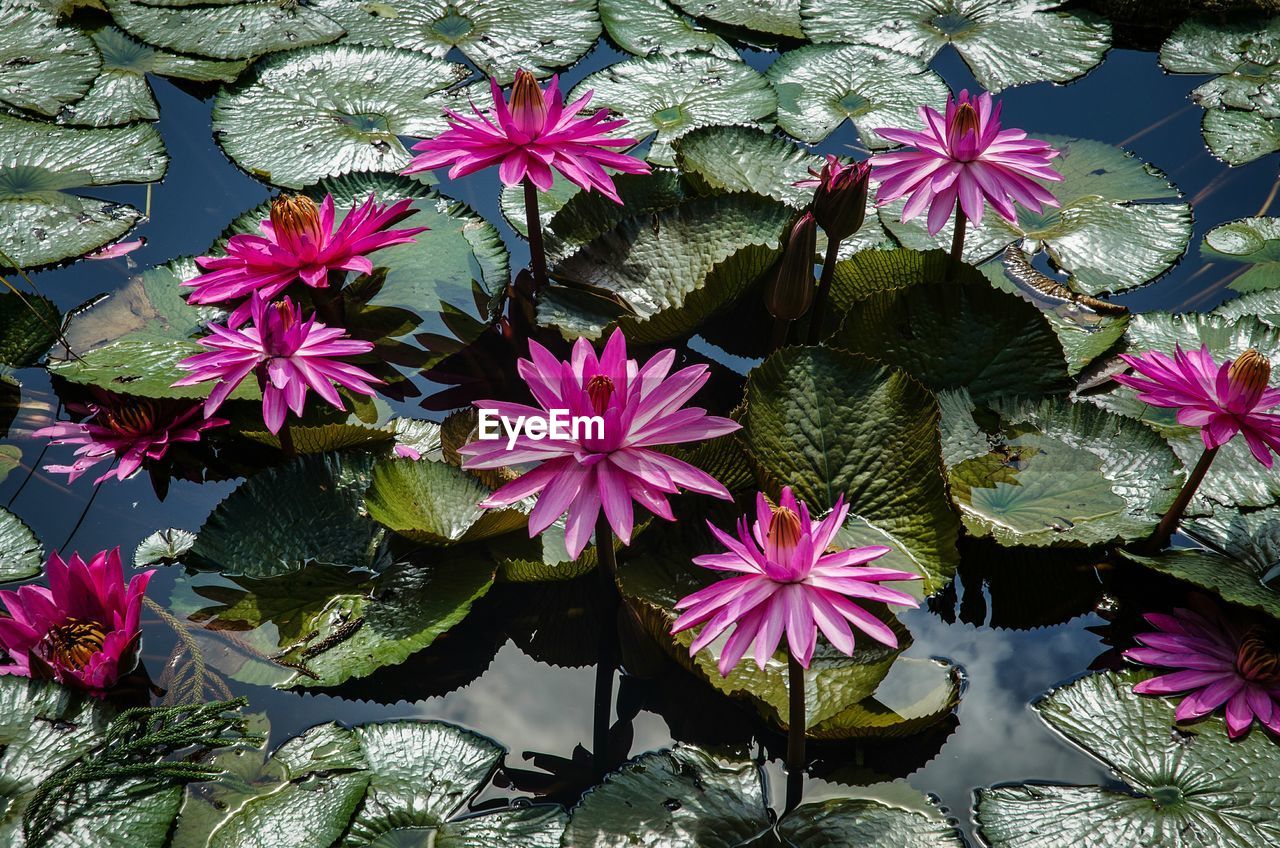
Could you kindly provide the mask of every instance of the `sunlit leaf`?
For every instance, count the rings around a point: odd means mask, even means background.
[[[256,0],[208,5],[154,5],[135,0],[104,0],[116,24],[138,39],[165,50],[222,60],[251,59],[263,54],[332,42],[344,33],[342,27],[307,4],[282,4],[273,0]]]
[[[0,43],[0,106],[56,117],[63,108],[85,95],[101,65],[101,59],[91,40],[78,28],[59,25],[56,15],[42,8],[13,0],[5,0],[0,5],[0,15],[4,20],[4,39]]]

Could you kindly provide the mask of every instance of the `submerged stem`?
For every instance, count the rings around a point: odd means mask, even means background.
[[[1177,528],[1182,516],[1204,478],[1219,448],[1207,448],[1192,470],[1185,484],[1170,508],[1161,520],[1154,534],[1145,542],[1139,546],[1139,550],[1152,554],[1161,552],[1168,545],[1173,533]]]
[[[963,263],[963,251],[966,231],[967,219],[958,199],[957,198],[955,212],[954,230],[946,281],[953,281],[957,276],[960,268]]]
[[[779,318],[775,318],[774,321],[769,347],[766,355],[771,353],[783,347],[787,343],[792,321],[786,320]]]
[[[801,801],[805,774],[806,712],[804,677],[804,669],[795,657],[788,652],[788,692],[789,696],[788,737],[786,760],[787,782],[784,815],[795,809]]]
[[[339,277],[339,286],[332,286],[332,279],[330,286],[311,289],[313,302],[315,309],[321,320],[327,327],[346,328],[346,319],[345,300],[341,286],[341,277]]]
[[[617,570],[613,532],[602,510],[597,521],[595,540],[598,559],[598,571],[601,590],[599,644],[599,653],[595,677],[592,751],[594,768],[597,778],[603,777],[610,769],[609,755],[613,700],[613,687],[617,650],[617,610],[620,602],[616,582]]]
[[[807,344],[812,345],[818,344],[822,331],[826,303],[833,280],[838,251],[840,244],[839,240],[829,238],[827,250],[816,295],[809,316],[809,326],[807,338]]]
[[[537,292],[546,287],[548,279],[544,246],[539,211],[538,190],[527,177],[523,182],[526,222],[530,254],[530,262]]]

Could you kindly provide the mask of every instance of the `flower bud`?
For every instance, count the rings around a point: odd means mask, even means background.
[[[311,198],[304,195],[280,194],[271,201],[269,215],[273,232],[278,240],[295,249],[307,240],[313,247],[318,247],[322,240],[319,210],[317,205]]]
[[[518,69],[515,76],[510,101],[510,109],[512,120],[517,128],[531,138],[537,135],[543,130],[548,111],[543,92],[533,74],[523,69]]]
[[[1227,372],[1232,388],[1249,399],[1250,403],[1255,403],[1268,386],[1271,373],[1271,362],[1255,349],[1250,348],[1233,362]]]
[[[816,179],[808,182],[817,186],[812,203],[812,211],[816,221],[821,226],[829,240],[840,241],[850,236],[860,228],[864,222],[871,165],[866,162],[842,164],[836,156],[828,155],[827,160],[820,172],[809,171]]]
[[[815,290],[814,263],[816,248],[816,222],[812,213],[805,213],[792,226],[774,277],[766,289],[765,302],[769,311],[775,318],[786,321],[796,320],[807,312],[812,302]]]

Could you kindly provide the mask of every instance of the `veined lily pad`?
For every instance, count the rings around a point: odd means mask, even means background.
[[[196,537],[191,531],[174,528],[167,528],[152,533],[139,544],[135,551],[133,563],[135,568],[142,568],[159,564],[167,564],[175,562],[182,558],[194,545]]]
[[[553,172],[553,184],[550,190],[538,194],[539,221],[545,230],[553,217],[569,200],[581,192],[580,188],[562,176],[557,172]],[[524,201],[524,190],[522,185],[508,186],[504,185],[500,194],[500,205],[504,217],[512,228],[521,236],[527,238],[528,232]]]
[[[345,0],[321,0],[315,7],[347,30],[344,43],[419,51],[443,60],[454,46],[486,74],[508,85],[521,67],[540,77],[576,62],[593,48],[602,30],[593,0],[505,0],[499,4],[480,0],[379,0],[375,2],[349,2]]]
[[[646,158],[656,165],[674,164],[673,140],[699,126],[724,125],[767,125],[778,104],[773,89],[765,78],[744,63],[696,53],[633,59],[610,66],[587,77],[572,90],[569,100],[579,97],[594,88],[593,107],[610,109],[631,122],[621,130],[628,136],[640,139],[656,133]]]
[[[479,540],[514,531],[526,526],[526,512],[517,508],[483,509],[477,505],[493,492],[468,472],[447,463],[426,460],[389,459],[380,461],[374,468],[365,506],[372,518],[397,533],[426,544],[443,545]]]
[[[1101,61],[1111,42],[1110,24],[1090,12],[1061,12],[1056,0],[816,0],[803,0],[801,7],[804,35],[814,42],[857,42],[874,44],[913,56],[927,63],[949,43],[961,55],[982,87],[994,92],[1010,86],[1045,80],[1064,82],[1082,76]]]
[[[43,296],[6,291],[0,294],[0,365],[12,368],[23,368],[35,364],[49,349],[56,337],[56,332],[62,320],[61,314],[54,303]]]
[[[1231,282],[1231,288],[1241,292],[1250,292],[1280,288],[1280,218],[1245,218],[1217,226],[1205,234],[1201,252],[1202,258],[1208,262],[1219,261],[1244,265],[1243,272]]]
[[[624,50],[638,56],[665,55],[689,52],[706,52],[731,61],[739,59],[736,51],[720,37],[703,29],[663,0],[599,0],[599,12],[602,24],[610,39]]]
[[[1177,726],[1174,717],[1175,699],[1135,695],[1131,687],[1149,675],[1131,672],[1095,674],[1055,691],[1034,706],[1051,728],[1104,763],[1127,785],[1116,788],[1046,784],[1021,784],[978,790],[975,818],[984,841],[995,848],[1111,848],[1118,845],[1162,845],[1171,848],[1250,848],[1280,839],[1280,825],[1272,812],[1280,797],[1273,786],[1257,778],[1280,766],[1280,747],[1258,730],[1241,740],[1229,741],[1222,719],[1213,717],[1191,726]]]
[[[31,529],[19,518],[8,510],[0,509],[0,583],[25,579],[40,573],[44,559],[43,547]]]
[[[142,219],[141,211],[124,204],[74,194],[69,190],[110,184],[154,182],[163,178],[168,161],[160,136],[152,126],[139,125],[115,129],[83,129],[65,128],[0,115],[0,252],[0,267],[36,267],[87,253],[120,238]]]
[[[1280,329],[1280,288],[1252,292],[1226,302],[1213,310],[1212,314],[1234,321],[1249,317],[1255,318],[1267,326]]]
[[[1254,112],[1264,118],[1280,118],[1280,20],[1240,20],[1224,24],[1190,17],[1173,33],[1160,49],[1160,62],[1170,73],[1219,74],[1215,78],[1197,87],[1191,97],[1207,109],[1230,109]]]
[[[975,410],[962,394],[944,399],[944,430],[951,442],[944,446],[951,491],[967,529],[976,536],[992,536],[1000,544],[1035,546],[1058,544],[1100,545],[1119,540],[1132,541],[1150,534],[1180,488],[1179,463],[1157,434],[1131,420],[1106,413],[1090,405],[1057,398],[1028,404],[1001,400]],[[957,440],[965,433],[963,448]]]
[[[165,50],[223,60],[252,59],[264,54],[327,43],[339,38],[345,32],[341,26],[309,5],[295,3],[283,5],[273,0],[254,0],[222,4],[167,6],[153,5],[136,0],[105,0],[108,9],[117,25],[140,40]]]
[[[446,128],[443,109],[466,104],[453,102],[448,91],[469,78],[466,67],[407,50],[338,45],[292,51],[263,59],[235,84],[218,93],[213,110],[213,129],[226,154],[248,173],[274,184],[296,188],[352,171],[396,171],[404,167],[411,157],[397,136],[435,136]]]
[[[1053,264],[1070,274],[1069,285],[1088,296],[1123,291],[1148,282],[1166,271],[1181,256],[1191,238],[1191,208],[1163,173],[1119,148],[1097,141],[1048,135],[1038,136],[1062,152],[1052,163],[1065,179],[1045,185],[1062,205],[1036,214],[1019,205],[1017,224],[1009,225],[988,209],[980,229],[968,231],[967,238],[975,241],[972,250],[966,245],[965,260],[978,264],[1013,242],[1023,241],[1024,250],[1045,250]],[[880,209],[886,228],[906,246],[918,249],[949,248],[952,230],[951,222],[935,237],[928,237],[923,217],[904,224],[900,220],[904,199]]]
[[[891,147],[895,144],[874,133],[874,129],[883,127],[921,129],[917,108],[923,104],[942,110],[950,92],[945,82],[921,60],[895,51],[863,44],[808,46],[782,54],[766,73],[778,95],[778,124],[791,135],[809,143],[819,143],[848,120],[857,128],[862,145],[873,150]]]
[[[14,0],[3,0],[0,4],[0,15],[4,20],[4,40],[0,44],[0,105],[54,118],[67,104],[85,96],[102,62],[91,40],[79,29],[69,26],[60,26],[56,15],[44,9]]]
[[[677,206],[696,195],[678,172],[673,169],[658,168],[649,174],[620,174],[614,179],[615,187],[623,203],[618,204],[596,192],[577,191],[559,200],[553,199],[550,204],[558,207],[549,220],[544,234],[549,262],[559,261],[572,254],[588,243],[607,233],[628,218],[657,213]]]
[[[1206,144],[1211,152],[1229,165],[1241,165],[1258,159],[1280,149],[1280,119],[1264,117],[1256,112],[1212,109],[1206,112],[1202,122],[1202,131]]]
[[[803,38],[800,19],[800,0],[776,0],[766,3],[755,2],[751,0],[674,0],[685,12],[697,18],[704,18],[718,23],[751,31],[794,38]]]
[[[672,749],[645,753],[606,777],[603,784],[587,792],[572,813],[562,844],[603,848],[662,848],[677,845],[696,845],[700,848],[744,848],[749,845],[783,844],[795,848],[825,848],[838,845],[857,845],[866,848],[960,848],[964,842],[939,809],[921,795],[910,805],[891,806],[875,800],[844,798],[801,805],[775,822],[766,805],[761,772],[752,762],[721,763],[695,746],[678,745]]]

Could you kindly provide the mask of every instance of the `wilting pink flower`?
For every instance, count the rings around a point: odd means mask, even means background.
[[[136,240],[123,242],[107,246],[84,256],[85,260],[106,260],[120,257],[128,254],[144,246],[146,242],[146,238],[140,238]]]
[[[875,640],[891,647],[898,646],[895,632],[879,618],[857,604],[855,598],[916,607],[919,603],[906,592],[878,585],[882,582],[921,579],[911,572],[866,565],[892,550],[885,546],[873,546],[830,552],[829,546],[850,512],[841,495],[832,511],[815,525],[805,504],[797,501],[789,487],[784,487],[776,510],[761,493],[757,495],[757,520],[748,527],[747,515],[738,520],[736,539],[708,522],[713,535],[727,548],[726,552],[695,557],[693,563],[711,569],[740,573],[680,599],[675,608],[684,611],[673,625],[672,634],[706,623],[690,647],[691,655],[712,643],[731,626],[735,628],[720,654],[719,672],[726,677],[754,643],[754,660],[762,670],[776,651],[785,631],[789,653],[806,669],[810,664],[819,628],[834,647],[849,656],[856,646],[851,624]]]
[[[1015,201],[1039,213],[1045,205],[1058,207],[1058,200],[1034,179],[1057,181],[1063,179],[1048,163],[1059,153],[1045,142],[1027,138],[1025,131],[1000,128],[1000,105],[993,106],[991,96],[985,92],[973,98],[964,90],[957,99],[948,99],[945,118],[928,105],[918,109],[924,131],[884,128],[875,131],[884,138],[916,149],[878,154],[870,160],[880,184],[876,200],[881,205],[910,194],[902,214],[903,221],[914,219],[928,208],[927,227],[931,236],[942,230],[957,202],[969,220],[980,226],[986,202],[1009,223],[1016,222]]]
[[[54,552],[45,565],[50,586],[23,585],[15,591],[0,591],[0,596],[10,616],[0,616],[0,674],[48,679],[98,693],[111,687],[135,663],[141,631],[140,612],[146,588],[154,570],[136,574],[125,587],[119,548],[98,553],[86,564],[77,553],[66,563]]]
[[[1280,453],[1280,415],[1268,411],[1280,404],[1280,389],[1268,387],[1272,366],[1265,356],[1252,349],[1246,350],[1238,359],[1215,363],[1206,345],[1198,351],[1186,352],[1176,346],[1173,358],[1156,351],[1120,357],[1137,371],[1137,375],[1116,375],[1114,380],[1139,391],[1138,398],[1153,406],[1179,409],[1175,419],[1183,425],[1200,427],[1205,448],[1218,448],[1242,432],[1254,457],[1268,469],[1273,465],[1272,451]]]
[[[1189,693],[1176,708],[1175,717],[1180,721],[1199,719],[1224,706],[1229,738],[1244,736],[1255,720],[1280,735],[1280,658],[1275,644],[1260,627],[1244,625],[1223,615],[1203,596],[1194,596],[1191,602],[1194,609],[1176,608],[1172,614],[1150,613],[1144,618],[1159,631],[1135,636],[1142,646],[1125,651],[1125,657],[1139,663],[1179,670],[1135,684],[1134,691],[1140,694],[1161,695]]]
[[[179,387],[214,380],[220,381],[204,404],[206,417],[211,416],[248,375],[256,375],[263,392],[263,418],[269,431],[277,433],[285,421],[286,407],[301,417],[308,389],[313,389],[326,401],[340,410],[346,409],[334,385],[368,396],[376,395],[369,383],[383,382],[360,368],[336,358],[362,354],[374,349],[370,342],[345,338],[344,330],[319,324],[313,317],[303,319],[289,298],[269,304],[255,292],[250,300],[251,325],[243,329],[234,318],[225,326],[210,324],[211,335],[198,341],[210,351],[181,360],[179,367],[192,373],[172,384]]]
[[[473,106],[475,119],[448,111],[450,129],[434,138],[421,141],[412,148],[419,152],[403,173],[413,174],[450,165],[449,178],[458,178],[498,163],[501,182],[515,186],[527,177],[542,191],[552,188],[552,168],[586,191],[595,189],[620,204],[613,182],[604,167],[627,173],[648,173],[649,166],[637,158],[609,150],[635,145],[635,139],[610,137],[608,133],[627,124],[625,120],[607,120],[607,110],[599,110],[587,117],[579,117],[591,99],[592,91],[565,107],[555,76],[544,93],[531,73],[520,69],[516,75],[509,105],[495,80],[490,81],[495,113],[492,117]]]
[[[827,153],[825,162],[820,171],[809,169],[812,179],[800,180],[793,184],[797,187],[816,187],[811,207],[812,214],[829,239],[840,241],[855,233],[864,223],[871,165],[867,162],[842,163],[839,158]]]
[[[199,419],[199,403],[126,397],[96,390],[95,400],[84,404],[68,404],[69,409],[89,416],[80,422],[61,422],[35,431],[34,436],[51,438],[51,445],[76,444],[75,459],[71,465],[45,465],[47,471],[68,474],[68,482],[74,481],[89,468],[105,460],[118,458],[119,462],[96,480],[95,484],[113,476],[122,482],[139,469],[145,460],[160,460],[174,443],[199,441],[201,431],[229,423],[221,418]]]
[[[269,301],[299,278],[312,289],[329,287],[328,274],[334,270],[352,270],[367,274],[374,269],[367,255],[386,246],[408,243],[428,228],[387,229],[413,214],[412,199],[404,199],[387,206],[376,203],[373,193],[362,205],[351,210],[334,230],[334,200],[330,194],[318,205],[307,196],[281,194],[271,201],[269,219],[260,223],[262,235],[240,234],[229,238],[225,256],[197,257],[196,262],[205,272],[184,283],[193,289],[187,299],[196,304],[218,303],[245,298],[256,291]],[[234,316],[247,315],[249,306],[241,304]]]
[[[566,542],[569,554],[576,558],[586,546],[601,510],[619,539],[629,545],[634,522],[633,501],[666,520],[675,520],[665,496],[683,489],[729,499],[727,489],[702,470],[653,448],[717,437],[740,429],[736,421],[707,415],[705,408],[681,408],[709,379],[706,365],[689,366],[668,377],[676,352],[668,348],[641,366],[627,358],[625,336],[615,329],[599,358],[585,338],[577,339],[569,362],[561,362],[535,341],[529,343],[530,359],[518,361],[518,370],[540,407],[497,401],[477,401],[480,410],[492,410],[512,424],[520,417],[548,422],[552,410],[563,410],[573,417],[600,417],[604,427],[581,426],[570,438],[535,439],[522,431],[509,451],[507,438],[474,441],[458,450],[465,456],[464,469],[489,469],[536,461],[541,464],[495,491],[481,507],[505,507],[538,493],[540,496],[529,517],[530,537],[544,530],[567,511]]]

